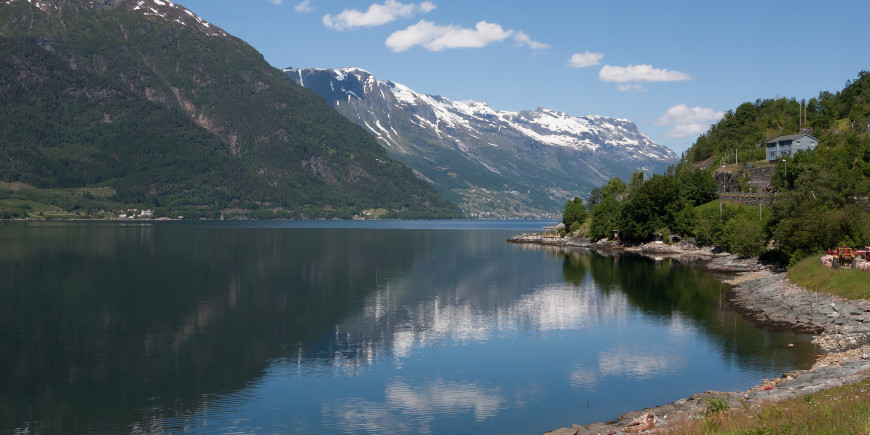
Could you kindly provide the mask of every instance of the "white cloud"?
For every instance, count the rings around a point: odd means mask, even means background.
[[[451,25],[447,26],[442,26],[426,20],[421,21],[403,30],[396,31],[388,37],[385,43],[387,47],[396,52],[404,51],[414,46],[419,45],[431,51],[439,51],[450,48],[480,48],[495,42],[500,42],[510,37],[515,32],[511,30],[504,30],[500,25],[481,21],[476,24],[474,29],[463,28]]]
[[[550,48],[550,45],[532,40],[528,35],[521,31],[518,31],[514,36],[514,40],[516,41],[518,46],[526,46],[534,50],[544,50]]]
[[[352,30],[361,27],[370,27],[382,25],[393,21],[399,18],[409,18],[418,13],[426,13],[430,12],[436,8],[434,4],[428,1],[418,4],[403,4],[395,0],[386,0],[384,4],[373,4],[364,12],[352,9],[345,9],[339,14],[335,16],[328,14],[323,16],[322,20],[325,26],[331,28],[338,30]]]
[[[624,84],[617,85],[617,89],[622,92],[634,91],[639,92],[646,92],[647,89],[636,83],[626,83]]]
[[[400,382],[393,382],[386,387],[385,396],[392,409],[403,409],[407,411],[401,414],[432,416],[436,413],[442,413],[453,415],[462,412],[473,411],[477,421],[483,421],[496,416],[499,412],[507,407],[507,402],[499,388],[485,389],[474,384],[439,381],[435,381],[424,385],[410,386]]]
[[[655,125],[660,125],[669,126],[689,122],[715,121],[723,117],[725,112],[716,112],[711,108],[703,108],[699,106],[693,107],[689,107],[684,104],[681,104],[670,107],[662,117],[655,121]]]
[[[674,126],[671,130],[665,133],[663,137],[672,138],[682,138],[703,135],[709,128],[711,124],[690,123],[692,124],[686,124]]]
[[[308,13],[313,11],[314,9],[311,5],[311,0],[305,0],[300,3],[294,6],[294,10],[298,13]],[[279,3],[281,0],[277,0]],[[271,1],[277,1],[273,0]]]
[[[575,68],[583,68],[591,66],[598,65],[600,61],[604,56],[603,54],[599,53],[592,53],[588,51],[583,52],[585,53],[576,53],[569,59],[568,66]]]
[[[571,387],[577,389],[595,391],[598,389],[601,378],[600,373],[596,370],[578,365],[577,364],[570,374]]]
[[[635,82],[661,82],[680,81],[692,79],[691,75],[681,72],[655,68],[647,64],[642,65],[631,65],[624,67],[606,65],[599,71],[599,79],[606,82],[626,83]]]
[[[619,348],[599,353],[598,369],[601,375],[606,376],[616,375],[623,376],[638,380],[650,379],[660,374],[682,368],[685,364],[682,358],[674,354],[669,354],[664,351],[656,350],[644,352],[634,349]]]
[[[668,109],[664,115],[654,122],[654,125],[672,127],[672,129],[665,134],[665,137],[672,138],[680,138],[694,136],[702,134],[708,130],[711,123],[720,119],[724,116],[724,112],[717,112],[710,108],[703,108],[699,106],[693,107],[689,107],[684,104],[679,104]]]

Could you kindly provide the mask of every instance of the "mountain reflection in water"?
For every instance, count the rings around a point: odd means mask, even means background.
[[[504,242],[519,231],[478,227],[456,229],[345,227],[298,228],[294,224],[208,223],[127,224],[89,223],[0,223],[0,350],[0,432],[371,432],[422,433],[463,432],[539,432],[573,423],[610,419],[627,410],[665,403],[702,390],[747,388],[762,378],[811,364],[815,350],[806,338],[754,329],[720,302],[726,287],[714,277],[669,260],[657,261],[628,255],[604,256],[588,252],[521,247]]]

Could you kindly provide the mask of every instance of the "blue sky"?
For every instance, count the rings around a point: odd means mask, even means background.
[[[373,73],[376,78],[402,83],[419,92],[440,95],[453,100],[474,100],[488,103],[493,109],[514,111],[544,107],[575,115],[592,114],[629,119],[655,141],[680,153],[725,112],[747,101],[779,96],[810,99],[822,91],[838,91],[861,70],[870,70],[870,34],[867,23],[870,1],[674,1],[662,2],[433,0],[429,1],[382,0],[183,0],[178,3],[253,46],[275,67],[321,68],[360,67]]]

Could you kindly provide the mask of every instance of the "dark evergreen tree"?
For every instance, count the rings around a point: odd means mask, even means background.
[[[582,199],[576,197],[570,200],[565,204],[562,216],[562,222],[569,231],[575,231],[587,220],[587,211]]]

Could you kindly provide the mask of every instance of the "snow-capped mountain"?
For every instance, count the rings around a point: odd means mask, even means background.
[[[356,68],[330,69],[302,69],[288,68],[283,71],[299,83],[321,95],[341,113],[373,133],[393,157],[407,164],[470,215],[485,217],[533,217],[558,215],[566,199],[581,196],[615,176],[626,178],[635,170],[662,172],[679,158],[671,150],[655,143],[639,131],[634,123],[627,120],[590,115],[574,116],[543,108],[516,112],[495,110],[484,103],[469,101],[454,101],[438,96],[422,94],[395,82],[375,79],[369,72]]]
[[[171,21],[186,27],[196,28],[210,36],[228,36],[224,31],[211,24],[184,7],[169,0],[88,0],[67,1],[49,0],[42,1],[34,0],[5,0],[6,5],[25,1],[43,11],[58,10],[65,8],[79,8],[100,9],[111,8],[117,5],[141,12],[144,16],[157,17]]]

